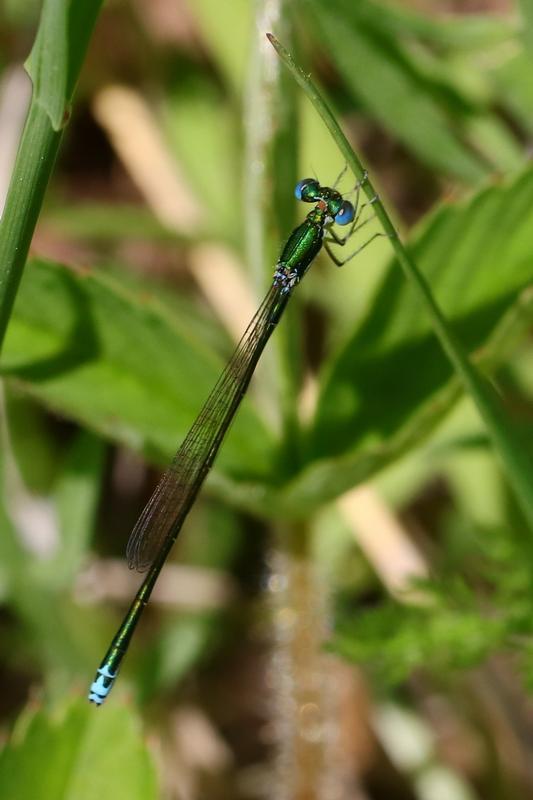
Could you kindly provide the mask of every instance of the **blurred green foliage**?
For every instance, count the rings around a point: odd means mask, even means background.
[[[254,610],[247,596],[228,610],[157,612],[139,634],[113,702],[100,714],[62,699],[72,686],[82,695],[121,612],[82,604],[75,581],[91,550],[121,557],[132,508],[142,506],[143,488],[120,494],[110,477],[117,447],[127,446],[158,467],[167,462],[200,407],[232,347],[230,338],[181,275],[132,274],[127,256],[148,247],[147,262],[187,261],[188,250],[205,240],[224,244],[243,260],[246,229],[267,277],[293,211],[279,218],[268,197],[292,197],[292,179],[285,161],[298,151],[297,169],[330,182],[343,164],[308,106],[291,91],[276,96],[276,65],[253,21],[254,5],[246,0],[225,4],[199,0],[182,11],[195,33],[163,37],[149,22],[148,4],[110,3],[100,19],[73,109],[72,125],[45,206],[35,250],[59,239],[74,256],[29,259],[8,331],[0,368],[5,379],[0,554],[0,596],[8,614],[2,621],[3,680],[17,688],[4,710],[7,723],[19,712],[31,685],[42,687],[42,708],[24,710],[0,762],[0,794],[13,800],[29,797],[38,774],[43,797],[156,797],[153,768],[139,736],[134,710],[120,704],[130,686],[141,709],[149,705],[163,716],[177,684],[232,644]],[[247,591],[244,574],[260,570],[245,525],[247,511],[262,519],[290,520],[328,513],[328,504],[353,485],[373,478],[392,504],[411,509],[431,484],[446,484],[446,510],[433,509],[428,524],[434,556],[427,607],[407,608],[389,598],[336,517],[317,528],[334,591],[338,589],[338,628],[331,645],[347,657],[371,665],[371,674],[390,683],[404,682],[420,666],[439,676],[475,665],[499,649],[518,650],[526,680],[531,683],[531,544],[475,415],[464,399],[418,305],[384,244],[367,250],[344,271],[321,261],[300,289],[259,374],[261,391],[247,397],[208,482],[209,495],[192,514],[180,559],[230,575]],[[297,55],[326,87],[389,205],[396,203],[399,227],[416,221],[409,245],[459,337],[504,396],[510,421],[532,448],[531,409],[532,364],[526,341],[532,310],[528,290],[533,262],[533,171],[526,161],[533,129],[531,17],[420,14],[397,0],[298,0],[282,23]],[[146,96],[159,132],[203,210],[197,231],[173,231],[142,205],[108,146],[89,125],[92,96],[103,86],[126,79]],[[6,4],[2,67],[15,57],[8,43],[24,41],[37,10],[34,2]],[[18,509],[35,504],[52,519],[56,540],[42,555],[33,550]],[[309,365],[318,373],[318,402],[311,418],[299,425],[297,394]],[[241,188],[259,168],[263,167],[251,207]],[[249,109],[261,101],[271,129]],[[95,199],[86,188],[95,172],[101,183]],[[369,592],[376,606],[363,612],[360,605]],[[95,141],[105,150],[108,164],[95,155]],[[118,198],[100,188],[116,181]],[[65,64],[59,85],[71,88]],[[264,231],[264,253],[255,223]]]
[[[141,739],[138,725],[132,718],[128,709],[119,707],[111,710],[108,715],[95,715],[87,705],[77,701],[62,704],[63,708],[49,717],[44,711],[29,708],[19,720],[11,741],[0,757],[0,790],[2,796],[29,800],[38,794],[40,800],[56,800],[60,798],[76,800],[95,800],[99,797],[108,797],[149,800],[158,796],[154,769],[148,758]]]

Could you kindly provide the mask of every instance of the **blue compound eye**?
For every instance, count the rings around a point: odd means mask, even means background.
[[[307,178],[298,182],[294,192],[296,199],[306,202],[314,202],[318,199],[317,194],[320,187],[318,183],[315,179]]]
[[[335,222],[340,225],[345,225],[350,223],[354,220],[355,212],[354,207],[350,201],[344,201],[341,207],[335,217]]]

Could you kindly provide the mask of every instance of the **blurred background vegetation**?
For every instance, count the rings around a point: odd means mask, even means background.
[[[264,0],[109,0],[97,21],[2,353],[0,576],[1,716],[0,795],[11,800],[73,798],[287,798],[291,800],[519,800],[532,794],[533,541],[475,411],[441,352],[417,297],[405,282],[385,240],[376,241],[342,271],[321,257],[299,289],[266,354],[245,403],[163,574],[109,703],[98,712],[85,702],[88,684],[141,578],[128,570],[122,553],[136,518],[192,421],[267,285],[282,241],[305,212],[292,198],[296,180],[315,173],[324,184],[333,182],[344,164],[315,112],[284,72],[263,33],[272,29],[324,89],[459,338],[494,384],[525,446],[533,450],[531,342],[533,243],[533,3],[529,0]],[[5,0],[0,11],[0,199],[5,196],[31,89],[21,65],[33,45],[41,5],[37,0]]]

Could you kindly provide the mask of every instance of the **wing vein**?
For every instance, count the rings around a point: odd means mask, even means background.
[[[164,473],[151,497],[141,514],[131,534],[127,548],[127,556],[130,567],[144,572],[157,559],[164,558],[177,537],[183,522],[211,466],[245,392],[259,357],[274,327],[273,312],[280,299],[281,292],[278,286],[273,284],[247,328],[229,361],[169,466]]]

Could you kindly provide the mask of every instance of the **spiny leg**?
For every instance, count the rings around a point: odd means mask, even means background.
[[[357,179],[353,189],[342,195],[349,197],[352,193],[357,191],[367,182],[368,178],[368,173],[366,169],[363,172],[361,179]],[[336,183],[338,183],[339,178],[343,175],[347,168],[347,165],[339,177]]]
[[[361,188],[368,178],[368,172],[365,170],[361,179],[357,181],[351,193],[355,191],[354,207],[355,211],[354,215],[354,219],[349,229],[344,237],[340,237],[333,228],[328,228],[327,235],[323,240],[325,249],[331,259],[339,268],[357,255],[376,238],[382,236],[389,236],[383,232],[378,232],[374,234],[365,242],[345,259],[338,259],[329,245],[334,244],[344,247],[353,234],[357,232],[375,218],[377,214],[373,214],[367,219],[360,223],[361,214],[366,207],[372,205],[379,199],[377,194],[370,200],[364,203],[359,207],[360,192]],[[334,185],[334,189],[346,171],[347,165],[341,172]]]
[[[346,258],[342,260],[337,258],[337,257],[331,249],[328,240],[324,240],[324,247],[330,258],[335,264],[339,268],[351,260],[370,244],[374,240],[379,237],[385,236],[392,239],[392,235],[382,232],[377,232]]]
[[[362,182],[359,182],[355,188],[356,193],[354,205],[354,216],[353,221],[348,230],[345,236],[341,236],[332,229],[334,228],[328,228],[328,233],[335,242],[335,244],[339,244],[342,248],[353,234],[377,216],[374,214],[363,222],[360,222],[361,216],[365,208],[374,204],[379,198],[376,193],[373,198],[365,203],[359,208],[359,193],[361,189]]]
[[[359,211],[355,214],[354,219],[348,231],[345,236],[341,237],[335,232],[333,228],[329,228],[327,232],[329,237],[331,237],[330,242],[341,246],[345,245],[352,235],[374,219],[376,215],[372,214],[367,220],[360,222],[361,215],[364,209],[378,200],[378,196],[376,195],[370,201],[363,203]]]
[[[356,198],[353,206],[357,209],[360,188],[368,179],[368,174],[367,170],[364,170],[362,178],[359,180],[357,180],[353,188],[348,193],[343,193],[343,197],[349,197],[353,192],[357,192]],[[346,162],[343,168],[337,177],[331,189],[336,189],[348,169],[348,165]]]
[[[342,195],[348,198],[355,192],[355,198],[353,203],[355,211],[357,217],[357,210],[359,203],[360,191],[362,186],[367,182],[368,178],[368,174],[367,170],[364,170],[362,178],[357,180],[353,188],[348,192]]]
[[[324,236],[324,241],[341,246],[345,246],[348,240],[356,233],[376,218],[376,214],[372,214],[371,216],[356,226],[351,228],[348,234],[344,237],[339,237],[333,229],[328,229],[326,238]]]

